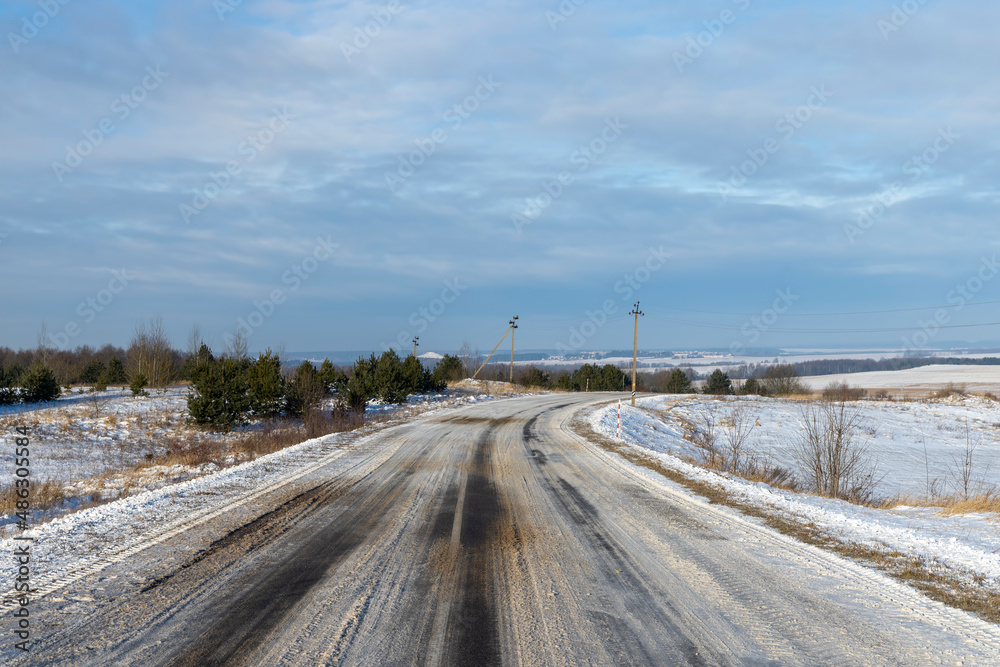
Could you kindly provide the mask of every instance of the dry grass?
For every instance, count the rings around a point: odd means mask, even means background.
[[[933,498],[923,498],[910,495],[897,496],[880,504],[879,509],[891,509],[899,507],[916,507],[939,508],[938,516],[952,516],[977,513],[984,514],[993,514],[1000,518],[1000,491],[994,488],[979,494],[966,498],[958,496],[941,496]]]
[[[30,494],[28,499],[31,511],[47,511],[64,502],[67,498],[62,484],[48,480],[40,482],[32,482],[29,487]],[[12,515],[17,512],[16,502],[23,499],[18,496],[14,485],[0,487],[0,514]]]
[[[867,566],[883,571],[888,575],[921,591],[933,599],[953,607],[972,613],[989,622],[1000,623],[1000,593],[982,586],[985,580],[982,576],[956,571],[890,550],[880,550],[853,543],[844,543],[825,535],[815,524],[797,522],[755,506],[742,503],[721,488],[688,478],[676,471],[665,467],[659,460],[597,433],[585,422],[576,419],[573,424],[574,430],[583,437],[635,464],[654,471],[705,498],[708,502],[733,508],[748,516],[759,518],[772,528],[805,543],[829,550]]]
[[[966,396],[968,393],[964,384],[955,384],[950,382],[942,388],[933,393],[933,398],[938,399],[942,399],[954,396]]]

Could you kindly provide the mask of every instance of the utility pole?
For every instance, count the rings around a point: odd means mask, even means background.
[[[413,356],[416,357],[417,355],[417,350],[419,337],[415,336],[413,339],[414,348],[413,349]]]
[[[634,341],[633,356],[632,379],[631,407],[635,407],[635,396],[637,368],[637,342],[638,316],[645,316],[639,309],[639,302],[637,301],[632,312],[628,313],[635,316]]]
[[[510,374],[510,381],[513,386],[513,372],[514,350],[514,332],[518,327],[516,323],[519,317],[515,315],[509,323],[511,328],[511,351]]]

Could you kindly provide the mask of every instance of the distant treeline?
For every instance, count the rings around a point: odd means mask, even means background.
[[[957,365],[1000,365],[1000,358],[992,357],[976,359],[945,357],[922,357],[918,358],[860,359],[839,359],[806,361],[789,364],[793,369],[796,376],[802,377],[878,371],[895,371],[940,364]],[[760,363],[734,366],[727,370],[729,377],[734,379],[761,378],[773,364]]]

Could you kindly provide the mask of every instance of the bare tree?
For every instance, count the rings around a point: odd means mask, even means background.
[[[701,414],[698,422],[694,425],[694,429],[691,437],[693,444],[700,448],[703,461],[708,464],[714,466],[718,464],[722,458],[717,446],[718,433],[716,416],[713,409],[710,408]]]
[[[974,455],[980,443],[972,441],[968,423],[966,419],[966,441],[964,449],[958,454],[953,455],[951,465],[956,482],[955,483],[958,493],[964,501],[968,501],[971,497],[983,492],[984,480],[982,476],[976,478]]]
[[[248,354],[248,341],[241,329],[237,329],[236,334],[231,336],[225,351],[225,355],[235,360],[239,361],[247,358]]]
[[[815,492],[828,497],[838,498],[866,504],[872,500],[877,482],[874,463],[869,453],[867,444],[857,437],[861,426],[861,409],[851,406],[845,401],[827,401],[820,404],[806,404],[802,412],[803,428],[798,440],[794,445],[795,456],[803,469]]]
[[[150,387],[164,388],[177,375],[172,351],[163,324],[161,316],[157,316],[147,324],[140,320],[136,325],[127,352],[127,369],[129,377],[133,379],[140,375],[145,376]]]
[[[201,345],[205,343],[198,324],[194,324],[188,336],[187,343],[187,353],[192,356],[196,355],[199,352]]]
[[[736,402],[729,413],[730,428],[725,432],[725,436],[729,469],[733,472],[738,473],[742,472],[746,463],[746,446],[750,435],[757,425],[757,415],[751,415],[745,404]]]

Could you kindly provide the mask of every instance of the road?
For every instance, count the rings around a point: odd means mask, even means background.
[[[997,628],[931,602],[907,588],[828,553],[796,542],[726,509],[714,507],[622,461],[571,432],[572,415],[596,395],[548,395],[487,403],[385,430],[355,453],[356,465],[340,463],[296,495],[141,587],[123,588],[91,614],[65,621],[30,658],[34,664],[175,665],[463,665],[841,665],[999,664],[1000,634]]]

